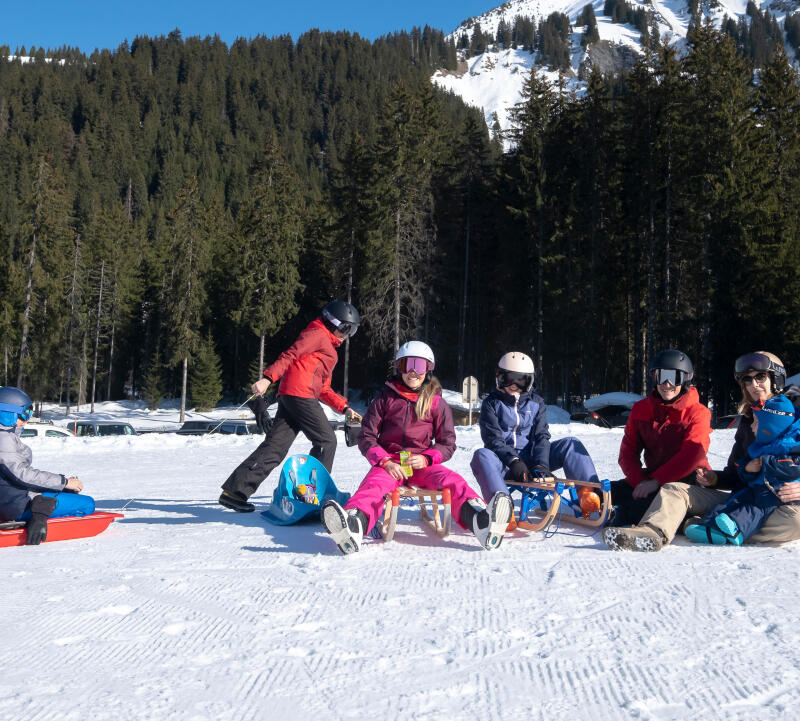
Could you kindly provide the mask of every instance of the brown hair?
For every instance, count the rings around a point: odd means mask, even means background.
[[[738,381],[742,393],[742,397],[739,403],[738,412],[749,418],[753,416],[752,409],[752,402],[741,377]],[[776,364],[783,366],[782,361],[774,354],[763,350],[755,351],[755,352],[766,356]],[[770,380],[770,387],[769,391],[771,397],[777,394],[777,390],[774,379],[770,370],[769,374]]]
[[[419,393],[415,408],[418,419],[427,421],[430,417],[430,412],[434,396],[441,393],[442,387],[436,376],[431,376],[430,380],[425,384]]]

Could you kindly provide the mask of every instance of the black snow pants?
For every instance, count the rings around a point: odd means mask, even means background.
[[[272,470],[282,462],[299,432],[303,432],[312,443],[311,455],[320,461],[330,473],[332,468],[337,442],[335,434],[317,399],[282,395],[278,399],[278,409],[271,427],[265,439],[248,458],[237,467],[222,486],[223,490],[248,498],[253,495]]]

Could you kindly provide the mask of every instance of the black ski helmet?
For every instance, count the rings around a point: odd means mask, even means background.
[[[649,365],[649,371],[654,371],[658,369],[670,369],[682,372],[684,385],[693,379],[693,367],[692,362],[688,356],[679,350],[672,349],[668,349],[657,354],[651,361]]]
[[[33,403],[31,399],[25,392],[18,388],[10,386],[4,386],[0,388],[0,424],[7,426],[15,426],[18,418],[25,420],[31,417],[33,409]]]
[[[322,316],[324,321],[330,330],[337,330],[351,337],[356,333],[360,323],[360,316],[356,308],[351,304],[342,300],[334,300],[325,305],[322,311]]]

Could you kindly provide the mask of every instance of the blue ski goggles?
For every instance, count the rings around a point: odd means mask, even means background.
[[[29,420],[33,415],[33,406],[31,405],[22,408],[19,406],[8,404],[0,403],[0,411],[4,411],[16,413],[18,418],[25,421]]]

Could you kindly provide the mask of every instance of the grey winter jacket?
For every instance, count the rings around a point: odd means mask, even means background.
[[[61,492],[66,485],[68,479],[63,475],[31,468],[32,450],[20,440],[21,427],[11,427],[0,425],[0,521],[16,520],[25,510],[29,499],[41,492],[49,491]]]

